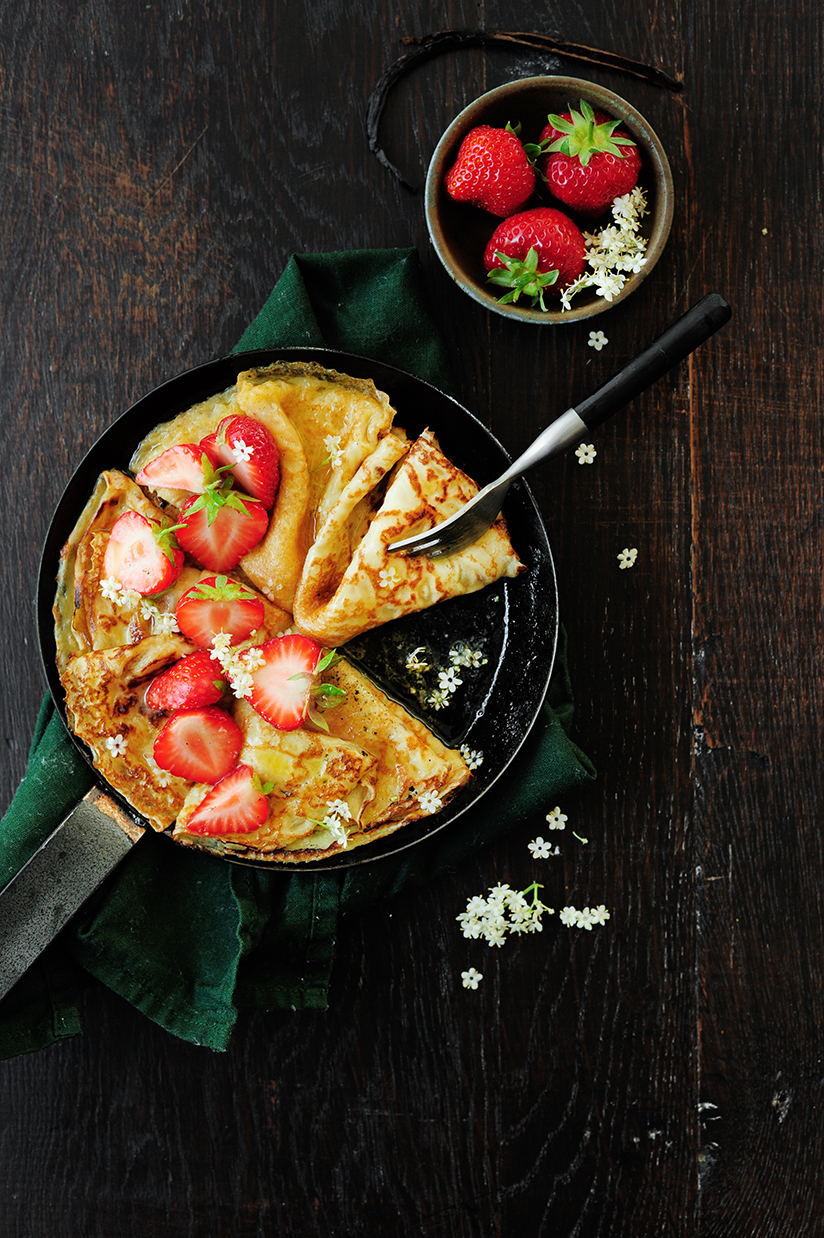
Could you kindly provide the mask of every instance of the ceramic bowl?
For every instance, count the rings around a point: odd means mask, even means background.
[[[427,174],[425,204],[427,226],[434,249],[450,276],[464,292],[489,310],[509,318],[546,325],[573,322],[603,313],[626,299],[649,274],[662,253],[670,231],[673,212],[673,190],[671,170],[661,142],[644,117],[630,103],[608,89],[580,79],[556,76],[530,77],[505,84],[481,96],[460,112],[443,134],[433,154]],[[550,301],[551,309],[531,308],[527,302],[499,305],[495,286],[488,283],[482,259],[485,247],[500,219],[480,209],[453,200],[446,191],[444,182],[465,136],[478,125],[502,126],[520,124],[520,140],[537,142],[549,113],[562,113],[582,99],[620,121],[641,150],[642,164],[638,184],[645,190],[649,209],[641,230],[647,241],[646,262],[639,272],[631,276],[610,303],[587,287],[575,296],[568,311],[563,311],[557,301]],[[538,205],[553,206],[569,214],[583,231],[596,232],[613,221],[609,211],[597,219],[580,217],[549,195],[545,186],[540,187],[522,210]]]

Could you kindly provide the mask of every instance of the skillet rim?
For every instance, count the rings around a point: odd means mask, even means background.
[[[458,442],[457,463],[481,485],[497,476],[512,461],[500,442],[478,418],[452,396],[426,380],[387,363],[360,354],[319,347],[288,346],[231,353],[183,370],[143,393],[97,436],[74,470],[53,511],[41,552],[37,582],[36,608],[40,661],[49,691],[64,727],[100,786],[113,795],[136,823],[152,831],[150,824],[94,767],[89,750],[68,725],[63,689],[57,673],[53,607],[59,554],[102,468],[126,467],[135,447],[154,425],[231,386],[241,371],[282,361],[309,361],[358,378],[371,378],[379,389],[386,391],[398,414],[398,422],[406,428],[421,415],[404,403],[414,395],[427,410],[431,404],[441,417],[453,413],[456,423],[434,421],[432,427],[451,459],[456,453],[448,448],[450,438]],[[486,702],[467,728],[468,735],[486,712],[486,705],[499,687],[501,667],[519,673],[510,626],[522,635],[521,609],[534,619],[537,604],[543,601],[552,629],[548,638],[541,635],[527,652],[531,676],[526,682],[528,722],[517,710],[518,736],[505,751],[503,763],[471,780],[437,814],[406,825],[382,839],[323,860],[269,861],[194,849],[257,871],[311,874],[360,866],[409,849],[440,831],[478,804],[508,769],[538,719],[555,663],[559,630],[557,578],[545,525],[527,483],[520,478],[510,489],[503,511],[516,540],[524,527],[529,529],[528,550],[535,560],[519,578],[495,583],[504,600],[505,641]],[[477,461],[472,466],[460,458],[466,446]],[[192,847],[173,838],[168,830],[161,835],[192,851]],[[418,426],[415,433],[431,422],[426,415]],[[516,691],[517,705],[522,706],[524,697]],[[426,723],[437,732],[437,726],[427,717]],[[523,543],[518,551],[527,562]],[[480,598],[486,591],[467,596]]]

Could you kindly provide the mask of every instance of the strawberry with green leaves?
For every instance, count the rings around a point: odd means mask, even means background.
[[[241,764],[214,785],[197,806],[185,823],[185,830],[191,834],[212,836],[250,833],[263,827],[269,816],[268,793],[274,788],[272,783],[262,783],[249,765]]]
[[[559,297],[562,290],[583,274],[586,258],[586,248],[583,235],[575,223],[559,210],[540,206],[511,216],[498,225],[488,243],[483,258],[489,281],[506,290],[499,300],[503,304],[517,302],[521,296],[528,298],[533,306],[546,310],[545,296]]]
[[[276,440],[264,424],[248,415],[236,414],[222,419],[215,432],[202,440],[200,445],[217,464],[231,467],[235,485],[248,494],[260,500],[268,510],[273,506],[280,480],[280,456]]]
[[[568,207],[585,216],[597,216],[604,212],[616,198],[629,193],[637,183],[642,159],[637,146],[623,129],[618,128],[620,123],[601,111],[596,112],[586,100],[580,100],[579,110],[570,107],[569,111],[560,115],[550,114],[547,125],[541,134],[537,150],[543,151],[537,165],[551,193]]]
[[[220,678],[218,665],[207,650],[199,650],[176,661],[170,668],[154,678],[146,690],[145,701],[149,709],[161,712],[172,712],[179,709],[196,708],[217,704],[222,698],[227,685]]]
[[[223,574],[235,567],[241,558],[259,542],[267,531],[269,518],[266,508],[260,500],[235,489],[223,466],[216,469],[208,462],[204,468],[206,483],[202,493],[193,495],[181,507],[177,526],[173,526],[180,546],[205,568]]]
[[[207,472],[220,463],[216,455],[209,450],[208,445],[185,443],[167,448],[141,469],[135,477],[137,484],[154,490],[163,489],[181,490],[197,494],[203,493],[208,482]]]
[[[133,510],[125,510],[112,525],[104,554],[103,578],[117,581],[122,588],[144,596],[150,596],[164,591],[176,581],[183,567],[184,555],[175,538],[175,526],[164,526],[161,522],[152,520]]]
[[[517,130],[508,125],[504,129],[483,125],[475,128],[465,137],[458,151],[456,161],[445,178],[445,186],[448,193],[454,200],[475,206],[503,218],[519,210],[533,193],[536,182],[535,172],[517,134]]]
[[[337,656],[334,651],[326,650],[310,639],[297,633],[275,638],[253,648],[255,665],[251,672],[252,687],[247,699],[253,708],[273,726],[284,731],[294,730],[309,720],[329,730],[317,708],[335,703],[345,693],[334,685],[315,683],[316,676],[332,664]]]
[[[235,645],[245,640],[263,624],[265,612],[262,599],[245,585],[222,574],[215,576],[206,576],[181,596],[176,608],[175,617],[182,634],[202,649],[211,649],[214,635],[223,632],[231,637],[231,644]]]

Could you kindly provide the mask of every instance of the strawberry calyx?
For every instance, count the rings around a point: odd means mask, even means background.
[[[621,120],[609,120],[598,124],[591,104],[582,99],[579,103],[579,111],[569,106],[569,119],[556,114],[548,114],[548,121],[562,136],[549,143],[536,146],[531,144],[527,152],[531,159],[543,153],[561,153],[570,157],[577,157],[583,167],[587,167],[593,155],[599,153],[608,153],[623,159],[626,153],[620,148],[637,145],[631,138],[614,135]]]
[[[258,596],[250,587],[224,574],[220,574],[210,577],[205,577],[187,591],[185,598],[190,599],[223,601],[246,600],[256,601]]]
[[[538,271],[539,254],[533,245],[528,251],[524,259],[508,256],[501,252],[496,252],[495,256],[503,265],[492,268],[487,274],[487,279],[495,284],[510,290],[497,299],[500,304],[515,303],[521,295],[531,298],[532,305],[540,304],[541,310],[546,310],[543,294],[545,289],[556,283],[559,273],[557,269],[552,269],[542,272]]]
[[[222,507],[229,507],[247,516],[251,515],[251,507],[260,507],[260,501],[233,488],[232,465],[225,465],[215,468],[204,452],[204,491],[186,505],[186,514],[191,515],[202,510],[206,513],[207,523],[211,526]],[[186,527],[185,523],[171,526],[174,531]]]

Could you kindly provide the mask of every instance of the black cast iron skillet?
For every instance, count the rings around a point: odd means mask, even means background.
[[[477,803],[505,771],[525,740],[541,708],[553,666],[558,630],[558,611],[554,566],[542,519],[524,481],[513,484],[504,511],[514,546],[529,570],[521,575],[384,626],[344,646],[344,653],[451,746],[465,744],[485,757],[470,781],[438,814],[407,826],[383,840],[312,863],[269,863],[228,855],[219,858],[272,871],[315,873],[369,863],[413,846],[445,827]],[[53,609],[60,552],[86,503],[100,472],[108,468],[127,470],[133,451],[151,428],[233,384],[240,371],[278,361],[311,361],[356,377],[372,378],[397,410],[396,422],[412,437],[431,426],[447,456],[482,486],[499,475],[510,463],[502,446],[469,411],[433,386],[399,370],[358,356],[321,349],[282,348],[235,354],[205,364],[169,380],[140,399],[104,432],[77,468],[57,506],[44,544],[38,582],[37,617],[42,665],[56,709],[66,724],[65,699],[57,672]],[[150,826],[92,767],[89,749],[69,731],[95,776],[95,786],[0,895],[0,998]],[[462,644],[481,651],[486,660],[482,667],[461,672],[464,682],[446,709],[433,710],[421,699],[420,678],[405,672],[406,655],[424,645],[432,667],[448,665],[449,649]]]

